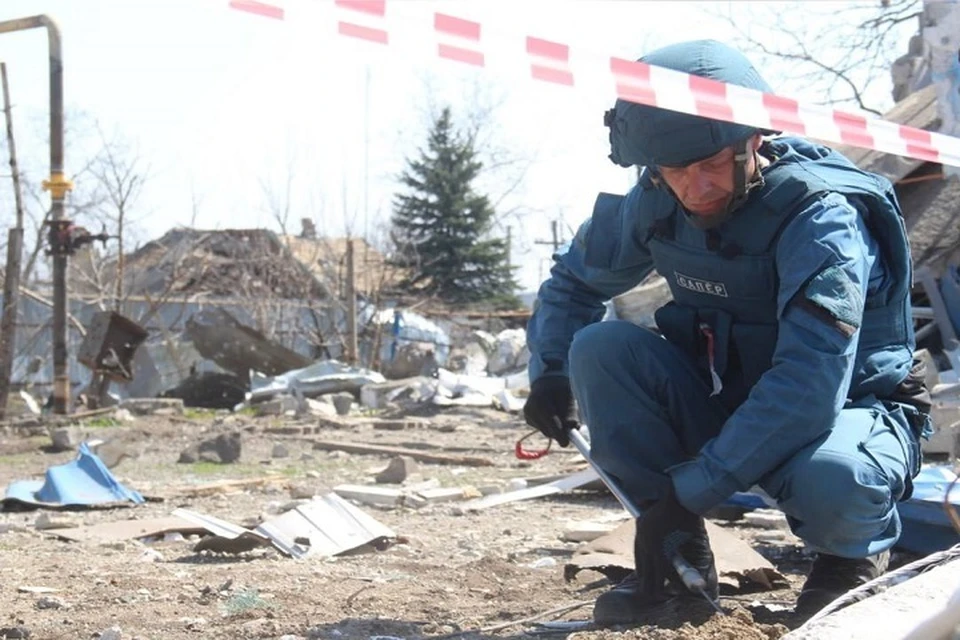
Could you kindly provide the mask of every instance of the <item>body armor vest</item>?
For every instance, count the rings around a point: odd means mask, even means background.
[[[844,157],[830,149],[801,139],[788,138],[769,141],[761,152],[774,160],[763,172],[765,183],[722,227],[704,232],[687,223],[674,197],[645,174],[639,187],[645,189],[634,229],[635,241],[645,243],[653,257],[656,270],[668,281],[674,300],[656,312],[657,323],[666,338],[702,360],[709,345],[709,367],[722,379],[726,373],[736,371],[748,390],[771,365],[777,338],[779,281],[776,266],[776,244],[785,227],[816,199],[830,193],[841,193],[860,213],[879,247],[886,276],[878,290],[870,291],[865,301],[850,399],[868,396],[889,397],[910,371],[914,341],[909,295],[912,284],[912,268],[905,225],[891,185],[886,179],[860,170]]]

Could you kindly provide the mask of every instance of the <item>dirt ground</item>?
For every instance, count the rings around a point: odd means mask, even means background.
[[[763,532],[740,523],[718,522],[748,539],[790,579],[790,587],[773,592],[722,595],[722,603],[733,615],[721,617],[695,605],[667,613],[653,625],[621,630],[543,630],[533,623],[551,620],[590,620],[592,600],[610,586],[601,574],[584,570],[572,582],[564,582],[563,566],[580,544],[559,539],[567,522],[611,519],[622,511],[609,493],[577,490],[569,494],[523,501],[465,515],[451,502],[412,508],[361,507],[400,536],[396,543],[382,550],[367,550],[330,559],[294,560],[269,547],[234,555],[194,551],[197,537],[102,543],[66,542],[34,525],[44,511],[0,512],[0,635],[29,631],[29,638],[209,638],[358,639],[379,638],[500,638],[542,633],[549,638],[590,639],[774,639],[800,623],[788,610],[810,560],[795,538],[773,544],[759,542]],[[340,483],[368,484],[390,457],[313,449],[312,439],[400,446],[445,454],[487,458],[495,464],[487,467],[419,463],[422,478],[435,478],[444,487],[510,486],[510,480],[568,471],[583,464],[577,453],[556,448],[540,461],[518,461],[512,446],[528,430],[517,417],[491,409],[449,408],[420,410],[399,430],[374,429],[369,417],[353,416],[339,426],[316,427],[318,420],[190,412],[183,416],[145,416],[117,426],[111,419],[93,419],[79,425],[83,436],[107,440],[127,454],[112,471],[122,483],[152,499],[132,508],[78,511],[62,514],[78,526],[136,518],[161,517],[181,506],[249,527],[276,512],[295,495],[325,493]],[[0,433],[0,483],[41,478],[47,467],[72,460],[74,453],[47,453],[50,437],[8,427]],[[179,452],[203,439],[233,431],[242,432],[242,455],[239,462],[178,464]],[[278,473],[283,481],[191,498],[185,489],[222,480],[258,477]],[[298,431],[303,426],[316,433],[283,435],[277,431]],[[274,458],[276,444],[283,444],[289,455]],[[583,605],[560,614],[547,613],[579,603]]]

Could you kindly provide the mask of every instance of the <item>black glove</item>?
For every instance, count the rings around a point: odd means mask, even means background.
[[[634,550],[637,576],[640,582],[639,596],[644,603],[654,603],[663,601],[678,593],[684,593],[688,591],[672,563],[673,556],[678,553],[706,579],[708,593],[715,596],[717,585],[717,577],[703,518],[688,510],[679,503],[671,485],[667,495],[655,503],[637,519]],[[664,588],[667,581],[674,587],[670,592]]]
[[[569,445],[568,431],[579,427],[569,378],[564,375],[546,375],[538,378],[532,383],[529,396],[524,406],[524,416],[527,424],[536,428],[547,437],[553,439],[563,448]]]

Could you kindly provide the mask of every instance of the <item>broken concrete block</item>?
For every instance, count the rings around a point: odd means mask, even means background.
[[[44,512],[39,515],[35,522],[35,528],[39,530],[65,529],[77,527],[77,521],[66,514]]]
[[[136,419],[132,413],[127,409],[122,408],[118,408],[113,412],[112,417],[119,422],[134,422]]]
[[[30,630],[26,627],[21,625],[22,626],[10,627],[0,627],[0,638],[4,638],[10,640],[28,640],[31,636]]]
[[[307,413],[314,416],[323,416],[330,417],[338,415],[337,409],[332,403],[323,401],[318,399],[308,398],[304,398]]]
[[[228,434],[221,434],[214,438],[203,442],[182,452],[177,462],[182,463],[190,463],[201,461],[224,463],[232,463],[237,461],[241,454],[241,432],[233,432]]]
[[[341,392],[334,394],[330,394],[328,395],[336,411],[336,415],[345,416],[349,414],[355,399],[352,393]]]
[[[345,484],[333,487],[333,492],[345,499],[354,500],[362,504],[385,506],[399,506],[403,500],[403,492],[398,489],[394,489],[371,486]]]
[[[419,472],[419,466],[415,459],[406,456],[396,456],[391,459],[386,467],[375,476],[375,481],[379,484],[399,484],[404,482],[410,475]]]
[[[51,448],[53,452],[74,451],[79,443],[79,434],[76,428],[70,427],[61,427],[51,431]]]
[[[271,416],[294,415],[300,409],[300,404],[297,399],[289,395],[282,395],[256,405],[256,416]]]
[[[615,523],[581,522],[571,521],[566,526],[560,536],[561,540],[572,542],[589,542],[609,533],[615,529],[619,524]]]
[[[433,504],[454,501],[463,500],[465,496],[462,488],[449,488],[440,487],[432,489],[425,489],[417,492],[417,495],[423,498],[429,503]]]
[[[425,342],[410,342],[399,345],[391,360],[381,365],[381,371],[385,377],[391,380],[404,379],[413,376],[434,374],[438,367],[435,352],[436,347],[433,343]]]
[[[387,404],[405,396],[419,394],[418,390],[428,378],[422,377],[409,378],[378,383],[367,384],[362,387],[360,393],[360,404],[364,407],[372,409],[383,409]]]
[[[182,415],[184,411],[184,404],[182,399],[178,398],[128,398],[120,402],[120,408],[125,409],[134,415]]]
[[[476,487],[479,492],[482,496],[499,494],[503,492],[502,486],[495,484],[486,484],[484,485],[480,485]]]
[[[404,495],[403,500],[403,504],[404,506],[416,509],[423,508],[431,503],[425,498],[415,493],[409,493]]]
[[[312,499],[318,492],[314,487],[306,484],[296,484],[290,487],[290,496],[294,499]]]

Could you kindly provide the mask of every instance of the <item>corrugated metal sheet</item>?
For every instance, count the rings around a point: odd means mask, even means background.
[[[252,530],[241,527],[215,517],[184,509],[173,510],[174,515],[201,526],[215,535],[232,540],[245,538],[260,542],[268,541],[284,553],[298,559],[313,556],[330,557],[374,542],[387,540],[397,537],[393,531],[372,517],[335,494],[330,493],[314,499],[263,523]]]

